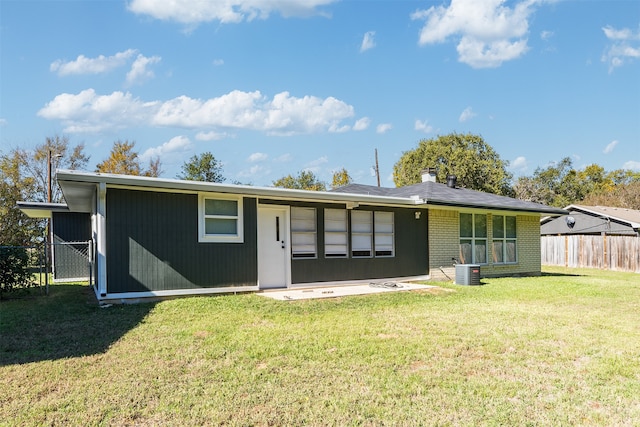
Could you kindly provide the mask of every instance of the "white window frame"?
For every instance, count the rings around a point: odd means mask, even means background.
[[[348,218],[348,213],[346,209],[324,208],[324,254],[325,258],[347,258],[349,253]]]
[[[351,210],[351,258],[370,258],[374,256],[373,239],[374,226],[373,219],[373,212],[364,210]],[[354,252],[364,252],[368,250],[368,254],[357,254]],[[361,219],[357,219],[357,217],[364,217]],[[366,214],[367,218],[364,218]]]
[[[492,215],[492,252],[494,256],[494,264],[502,265],[503,264],[518,264],[517,235],[517,217],[513,215]],[[515,222],[515,236],[511,237],[507,236],[507,223],[506,225],[507,218],[513,218]],[[511,261],[507,261],[507,242],[512,242],[515,249],[515,260]],[[502,237],[496,237],[495,220],[498,216],[502,218]],[[495,245],[498,242],[502,244],[502,261],[495,261],[496,250]]]
[[[291,238],[291,256],[293,260],[310,259],[317,259],[318,255],[317,242],[317,209],[313,207],[301,207],[293,206],[290,208]],[[305,246],[310,246],[309,240],[312,240],[313,249],[313,253],[296,249]],[[311,220],[308,216],[298,215],[303,212],[313,213]],[[308,223],[306,227],[304,223]]]
[[[374,211],[374,257],[395,257],[394,217],[394,212],[382,211]],[[388,215],[390,218],[390,222],[384,220]],[[378,254],[381,252],[391,252],[388,254]]]
[[[489,241],[489,215],[485,213],[459,212],[459,240],[460,262],[468,264],[477,264],[486,265],[489,261],[488,255]],[[462,225],[461,222],[462,215],[471,215],[472,223],[472,236],[461,236],[461,230]],[[485,216],[485,236],[476,236],[476,216]],[[462,241],[471,241],[471,260],[462,260]],[[476,260],[476,247],[479,242],[484,242],[484,262]]]
[[[243,197],[238,195],[228,195],[205,193],[198,194],[198,222],[199,242],[204,243],[244,243],[243,220]],[[235,201],[237,204],[237,215],[205,215],[205,200],[216,200]],[[229,219],[236,220],[236,234],[206,234],[206,219]]]

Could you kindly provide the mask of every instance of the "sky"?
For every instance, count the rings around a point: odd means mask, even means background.
[[[454,0],[450,1],[390,0],[238,0],[216,1],[112,0],[62,1],[0,0],[0,153],[16,147],[31,149],[53,135],[67,136],[73,146],[82,142],[89,157],[88,171],[107,158],[115,141],[133,141],[144,165],[159,156],[164,178],[175,178],[185,161],[195,155],[210,151],[221,164],[227,181],[265,186],[282,177],[308,170],[329,184],[333,172],[345,167],[356,183],[375,185],[375,153],[377,149],[382,186],[394,186],[391,171],[403,152],[417,148],[419,141],[455,132],[479,134],[508,164],[513,176],[528,176],[568,156],[578,170],[595,163],[609,171],[622,168],[640,171],[640,1],[634,0]]]

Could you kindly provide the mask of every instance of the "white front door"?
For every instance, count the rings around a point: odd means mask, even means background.
[[[290,262],[289,251],[290,251],[289,240],[289,208],[285,206],[265,205],[259,205],[258,210],[258,280],[260,289],[271,288],[278,288],[287,287],[288,283]]]

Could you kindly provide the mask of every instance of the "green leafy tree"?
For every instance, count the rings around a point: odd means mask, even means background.
[[[334,172],[332,178],[331,188],[338,188],[352,183],[353,181],[347,170],[344,167],[339,170]]]
[[[273,186],[283,188],[319,191],[326,191],[326,187],[325,183],[319,180],[313,172],[304,170],[299,172],[297,176],[288,175],[273,182]]]
[[[575,170],[572,161],[568,156],[561,160],[544,168],[537,168],[531,176],[519,177],[514,186],[516,197],[525,200],[546,204],[551,206],[562,207],[575,203],[581,203],[590,195],[608,194],[616,188],[626,182],[632,182],[634,174],[630,171],[619,170],[607,173],[604,168],[596,164],[590,165],[581,170]]]
[[[157,177],[162,173],[160,158],[150,159],[149,168],[145,170],[141,166],[138,152],[134,150],[135,146],[135,141],[130,142],[126,140],[124,141],[117,140],[114,144],[111,150],[109,157],[97,165],[96,172],[129,175]]]
[[[456,175],[458,185],[470,189],[502,195],[512,195],[512,189],[510,183],[512,176],[507,170],[508,162],[501,159],[497,152],[478,135],[453,133],[432,139],[425,139],[420,141],[417,148],[404,152],[398,162],[394,165],[393,174],[395,184],[399,187],[421,182],[421,172],[425,169],[431,167],[436,168],[438,182],[446,182],[447,175]]]
[[[211,152],[206,152],[199,155],[195,155],[182,165],[181,169],[181,173],[177,175],[177,178],[187,180],[207,182],[215,182],[220,183],[226,180],[222,173],[222,164],[214,156]]]
[[[16,207],[16,201],[34,201],[45,202],[48,198],[49,179],[48,174],[48,163],[50,158],[51,163],[52,175],[57,168],[78,169],[85,167],[89,158],[84,152],[84,144],[79,144],[71,148],[68,138],[56,136],[46,138],[45,142],[32,149],[16,148],[5,154],[0,153],[0,245],[29,245],[43,240],[46,221],[29,218]],[[51,198],[52,202],[63,202],[60,189],[52,176],[51,185],[52,189]]]

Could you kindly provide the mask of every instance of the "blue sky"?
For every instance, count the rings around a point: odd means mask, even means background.
[[[415,148],[419,140],[455,132],[480,134],[506,161],[517,178],[569,155],[578,169],[596,162],[607,170],[623,168],[640,171],[640,2],[635,0],[501,1],[236,0],[203,2],[148,0],[58,1],[0,0],[0,150],[4,153],[14,147],[31,148],[56,134],[68,136],[73,144],[84,143],[90,156],[89,171],[106,158],[115,140],[132,140],[144,161],[159,155],[166,178],[174,178],[189,157],[210,150],[223,164],[227,180],[269,186],[275,179],[307,169],[329,183],[333,171],[345,167],[358,183],[376,184],[371,172],[377,148],[383,186],[392,186],[392,168],[403,152]]]

